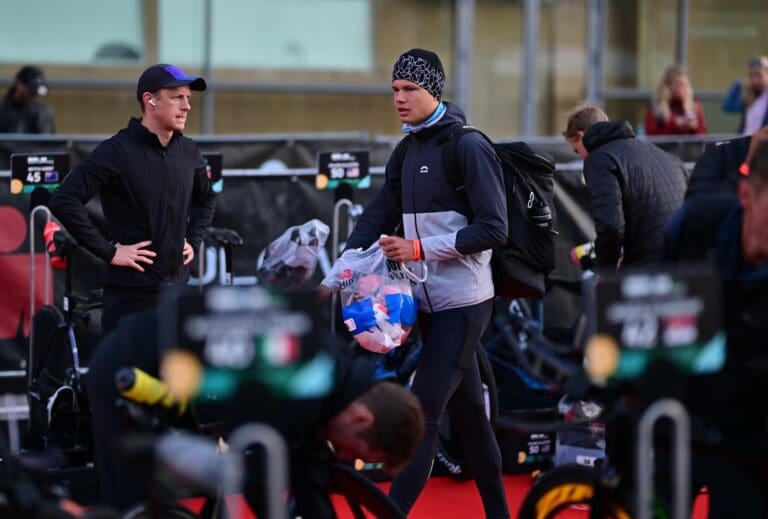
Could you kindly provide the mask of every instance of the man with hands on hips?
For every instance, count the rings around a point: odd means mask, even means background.
[[[102,331],[105,336],[116,327],[121,317],[155,306],[160,293],[163,289],[186,283],[189,277],[189,266],[212,218],[215,201],[203,158],[196,143],[182,134],[190,109],[191,91],[203,91],[206,87],[205,79],[186,75],[183,70],[169,64],[158,64],[147,68],[137,82],[137,98],[142,110],[142,118],[131,118],[127,126],[95,148],[86,160],[74,168],[51,197],[50,209],[82,246],[109,264],[104,287],[104,303],[102,317]],[[88,217],[85,204],[99,193],[106,222],[107,237],[96,228]]]

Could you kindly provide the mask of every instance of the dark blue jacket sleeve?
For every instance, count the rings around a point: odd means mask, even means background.
[[[479,133],[471,132],[462,136],[458,143],[458,156],[466,187],[466,192],[472,215],[471,224],[457,232],[456,241],[456,250],[463,255],[467,255],[500,246],[506,243],[508,230],[506,195],[502,170],[498,157],[487,139]]]
[[[400,184],[400,165],[398,163],[394,152],[390,157],[385,169],[385,182],[361,215],[346,243],[346,249],[362,248],[366,249],[372,244],[383,234],[393,234],[396,230],[402,219]]]
[[[721,107],[724,112],[742,112],[745,108],[745,106],[742,97],[742,85],[740,81],[736,81],[731,86],[725,95]]]

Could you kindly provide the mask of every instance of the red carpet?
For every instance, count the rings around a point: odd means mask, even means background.
[[[430,479],[418,501],[409,515],[409,519],[471,519],[484,517],[480,497],[473,482],[458,482],[448,477],[435,477]],[[517,517],[517,513],[527,492],[531,486],[531,477],[527,474],[521,475],[505,475],[504,480],[509,508],[512,518]],[[700,496],[695,503],[692,519],[706,519],[706,496]],[[560,515],[563,519],[587,519],[588,511],[570,510]],[[339,499],[337,508],[340,519],[351,519],[352,515],[344,508],[343,501]],[[378,485],[386,492],[389,486],[388,482]]]
[[[473,482],[459,482],[447,477],[435,477],[430,479],[422,494],[410,514],[408,519],[471,519],[483,517],[482,504]],[[527,474],[513,476],[505,475],[504,479],[508,502],[512,518],[517,517],[517,513],[526,493],[531,485],[531,477]],[[696,501],[691,519],[707,519],[707,496],[702,494]],[[352,515],[346,507],[343,498],[335,496],[333,500],[340,519],[353,519]],[[585,519],[589,516],[586,510],[569,510],[559,516],[564,519]],[[202,505],[201,500],[188,500],[184,503],[194,511],[199,511]],[[245,513],[241,519],[254,519],[253,514]],[[379,485],[386,493],[390,483],[383,483]]]

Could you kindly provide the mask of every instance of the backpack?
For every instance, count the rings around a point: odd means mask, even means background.
[[[491,263],[496,296],[511,297],[536,297],[545,294],[545,281],[548,275],[555,267],[555,240],[558,233],[554,229],[554,158],[546,152],[535,150],[523,142],[494,143],[482,132],[470,126],[456,124],[437,139],[437,145],[442,146],[442,162],[448,178],[458,191],[464,189],[463,173],[458,166],[458,140],[468,132],[478,132],[491,144],[501,165],[507,202],[508,236],[507,243],[493,250]],[[409,136],[398,144],[394,152],[397,164],[402,168]],[[394,180],[399,185],[399,178]]]

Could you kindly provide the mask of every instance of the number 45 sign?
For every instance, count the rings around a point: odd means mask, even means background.
[[[70,168],[69,154],[65,152],[54,152],[50,153],[17,153],[11,155],[11,181],[10,192],[14,195],[29,194],[37,188],[42,188],[51,192],[60,184]]]

